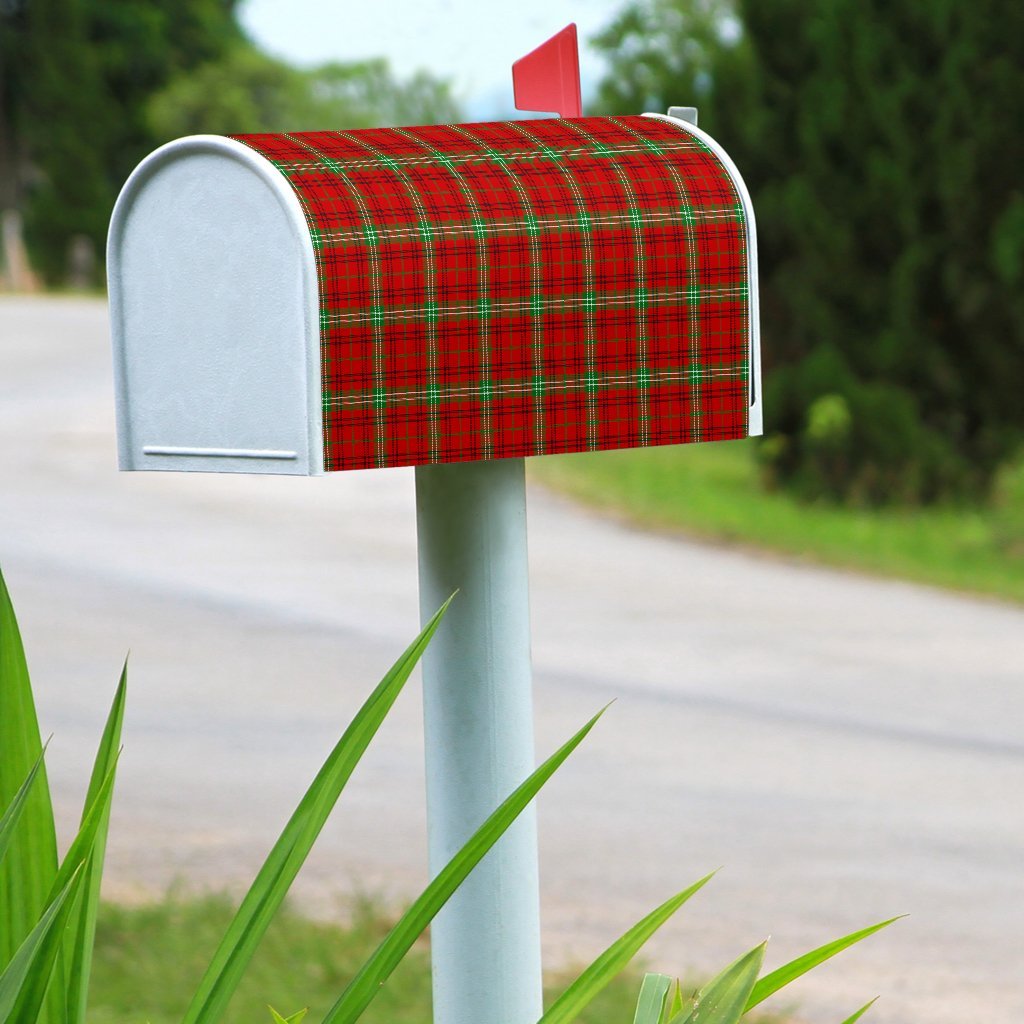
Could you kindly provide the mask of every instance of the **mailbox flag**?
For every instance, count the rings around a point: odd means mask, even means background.
[[[563,117],[582,117],[582,108],[576,25],[572,23],[512,65],[514,100],[516,109],[526,111],[556,112]]]

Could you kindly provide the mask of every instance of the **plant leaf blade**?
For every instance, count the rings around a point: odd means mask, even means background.
[[[634,1018],[634,1024],[661,1024],[663,1012],[671,983],[671,978],[666,975],[654,973],[646,973],[643,979]]]
[[[897,921],[901,917],[895,917],[854,932],[816,948],[769,973],[759,980],[751,993],[746,1010],[750,1010],[791,982],[844,950]]]
[[[736,960],[699,991],[685,1017],[672,1022],[683,1024],[736,1024],[745,1012],[747,1001],[757,979],[763,960],[766,943],[762,943]]]
[[[12,839],[17,824],[24,809],[33,784],[43,763],[44,754],[41,752],[13,799],[0,818],[0,862],[2,862]]]
[[[12,837],[0,869],[0,963],[8,963],[33,929],[48,903],[47,898],[57,871],[57,847],[52,808],[45,765],[39,766],[37,778],[20,813],[19,827]],[[43,750],[22,640],[8,589],[0,571],[0,751],[0,806],[8,807]],[[57,1022],[55,1013],[48,1021]]]
[[[351,1024],[361,1015],[417,938],[459,885],[536,795],[540,789],[591,730],[604,711],[597,714],[510,794],[431,881],[420,895],[406,911],[356,975],[323,1020],[323,1024]]]
[[[123,667],[95,758],[80,825],[84,829],[91,813],[98,804],[101,808],[90,856],[85,864],[81,898],[66,937],[65,959],[67,966],[67,1019],[70,1024],[85,1024],[88,993],[112,796],[106,789],[105,782],[112,777],[119,755],[127,686],[127,659]]]
[[[713,877],[712,872],[666,901],[629,929],[613,943],[574,980],[543,1015],[537,1024],[566,1024],[574,1019],[593,998],[620,972],[646,942],[672,915]]]
[[[879,997],[875,997],[858,1010],[844,1021],[843,1024],[856,1024],[856,1022],[860,1020],[877,1001]]]
[[[308,1012],[308,1008],[305,1008],[287,1017],[282,1016],[272,1007],[268,1007],[272,1017],[273,1024],[301,1024]]]
[[[108,816],[114,781],[115,771],[112,767],[103,781],[92,807],[88,811],[81,827],[59,867],[49,898],[51,903],[76,879],[75,897],[81,892],[87,867],[96,845],[101,824]],[[37,1018],[26,1008],[43,1007],[46,1000],[46,1012],[53,1014],[58,1021],[67,1021],[67,1002],[66,969],[63,953],[64,940],[71,927],[67,920],[62,928],[53,955],[61,980],[61,984],[49,985],[52,969],[45,972],[36,971],[27,981],[17,1009],[18,1019],[35,1022]],[[77,898],[68,908],[66,916],[71,920],[79,902]]]
[[[44,911],[35,926],[19,947],[0,976],[0,1024],[5,1024],[15,1012],[17,1020],[37,1021],[50,977],[57,959],[64,930],[68,918],[81,884],[81,871],[71,878],[63,889]]]
[[[682,1012],[684,1006],[684,1002],[681,982],[677,979],[674,987],[672,996],[666,1014],[667,1019],[670,1020]]]
[[[316,776],[261,868],[212,959],[183,1018],[183,1024],[213,1024],[218,1020],[279,906],[363,753],[376,733],[439,625],[450,603],[450,597],[386,674],[352,721]]]

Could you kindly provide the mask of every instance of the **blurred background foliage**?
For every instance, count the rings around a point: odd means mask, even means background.
[[[988,494],[1000,465],[1019,447],[1024,425],[1024,179],[1024,139],[1018,130],[1024,106],[1024,5],[1004,0],[647,0],[631,4],[597,41],[612,65],[598,99],[604,113],[664,109],[671,103],[696,103],[703,126],[729,150],[750,188],[758,222],[768,438],[758,451],[769,482],[783,482],[806,498],[826,496],[858,504],[932,502],[940,498],[974,498]]]
[[[300,69],[265,54],[246,38],[237,20],[238,0],[0,0],[0,209],[20,211],[32,266],[48,285],[60,285],[68,278],[69,246],[73,238],[87,238],[97,254],[102,251],[114,199],[133,167],[154,147],[185,134],[205,132],[225,134],[370,126],[460,120],[460,109],[446,83],[422,71],[399,81],[384,59]]]
[[[1024,431],[1024,200],[1021,117],[1024,100],[1024,4],[1000,0],[632,0],[595,41],[610,67],[589,112],[632,113],[688,102],[700,107],[701,124],[730,151],[751,189],[758,222],[768,435],[757,450],[762,482],[810,500],[837,500],[856,506],[1006,500]],[[298,69],[257,50],[237,25],[237,0],[0,0],[0,209],[21,211],[32,264],[49,285],[67,280],[69,241],[85,236],[100,253],[113,200],[132,167],[153,147],[178,135],[451,121],[462,115],[447,83],[421,71],[402,79],[383,60]]]
[[[350,128],[459,121],[461,112],[446,83],[420,70],[401,83],[395,79],[386,60],[328,64],[309,70],[300,70],[260,52],[249,43],[234,44],[221,58],[204,64],[190,74],[179,76],[153,96],[148,108],[149,123],[155,134],[163,139],[196,133],[236,134],[242,131],[290,131],[328,127]]]

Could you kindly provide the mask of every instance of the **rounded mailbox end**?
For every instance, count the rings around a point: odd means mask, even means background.
[[[323,471],[320,383],[319,302],[315,259],[308,225],[294,190],[270,161],[235,139],[198,134],[167,143],[145,158],[129,177],[115,204],[108,237],[107,258],[117,406],[119,462],[122,469],[232,472],[312,475]]]

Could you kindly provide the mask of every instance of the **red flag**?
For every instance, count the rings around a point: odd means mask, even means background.
[[[512,70],[515,108],[523,111],[555,112],[564,117],[582,117],[582,109],[576,23],[571,23],[531,52],[513,63]]]

